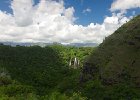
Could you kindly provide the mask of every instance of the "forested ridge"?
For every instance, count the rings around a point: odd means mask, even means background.
[[[90,85],[87,94],[93,98],[97,96],[98,95],[96,94],[101,95],[95,99],[113,99],[117,100],[121,99],[126,100],[139,100],[140,98],[140,15],[135,17],[131,20],[125,24],[123,25],[111,35],[105,38],[104,40],[99,46],[86,60],[84,65],[82,79],[81,81],[85,82],[89,82]],[[102,90],[103,91],[91,89],[95,87],[94,85],[96,81],[101,84],[98,84],[98,88]],[[99,93],[95,94],[92,92],[97,92],[95,91],[99,91]]]
[[[53,45],[44,47],[34,46],[29,47],[19,46],[14,47],[10,46],[0,45],[0,100],[139,100],[140,98],[140,16],[137,16],[125,24],[117,30],[111,35],[105,38],[103,42],[97,47],[75,47],[59,45]],[[69,66],[70,60],[77,57],[80,62],[79,66],[75,69],[71,66]]]

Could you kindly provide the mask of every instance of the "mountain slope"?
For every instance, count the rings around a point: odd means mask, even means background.
[[[140,15],[134,18],[130,21],[125,24],[117,30],[116,29],[115,33],[106,38],[105,39],[102,44],[100,44],[96,51],[92,54],[89,57],[86,61],[83,71],[83,76],[84,76],[83,80],[94,79],[95,76],[99,75],[100,78],[104,84],[116,84],[122,82],[127,82],[135,84],[135,86],[136,86],[140,87]]]

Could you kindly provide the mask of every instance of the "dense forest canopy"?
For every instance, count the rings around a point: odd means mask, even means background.
[[[43,97],[44,96],[54,92],[67,93],[72,95],[74,90],[76,90],[78,84],[79,84],[78,80],[81,68],[82,68],[83,62],[83,61],[87,55],[88,55],[92,52],[94,48],[88,47],[83,47],[77,48],[79,47],[74,47],[58,45],[53,45],[44,47],[44,48],[37,46],[26,47],[22,46],[10,47],[12,46],[6,46],[1,44],[0,47],[0,71],[1,69],[0,76],[0,88],[2,97],[19,97],[22,95],[27,95],[31,93],[33,94],[31,95],[39,95]],[[80,65],[77,69],[73,69],[69,64],[70,59],[76,57],[80,60]]]

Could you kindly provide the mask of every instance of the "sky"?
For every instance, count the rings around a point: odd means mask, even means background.
[[[50,43],[54,42],[65,43],[101,43],[104,39],[106,37],[110,35],[125,23],[132,19],[134,17],[140,14],[140,0],[0,0],[0,42],[41,42]]]

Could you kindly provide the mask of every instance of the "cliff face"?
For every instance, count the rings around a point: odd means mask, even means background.
[[[134,18],[130,21],[125,24],[117,30],[113,34],[106,38],[105,39],[102,44],[100,44],[96,51],[87,58],[85,62],[86,62],[83,69],[83,74],[82,81],[85,80],[94,79],[95,77],[99,77],[102,81],[103,83],[108,85],[111,84],[116,84],[122,82],[127,82],[135,84],[136,86],[140,86],[140,15]],[[88,68],[88,72],[87,70]]]

